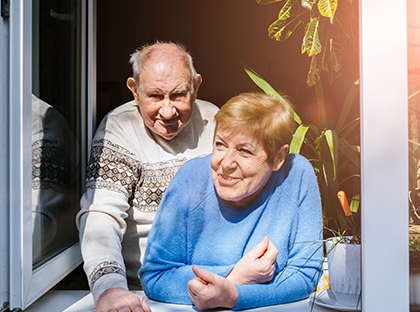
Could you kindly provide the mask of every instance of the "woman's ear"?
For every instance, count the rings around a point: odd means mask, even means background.
[[[289,149],[289,145],[288,144],[284,144],[286,145],[281,146],[279,150],[277,152],[276,156],[274,160],[273,171],[275,171],[279,170],[284,162],[285,158],[288,153]]]

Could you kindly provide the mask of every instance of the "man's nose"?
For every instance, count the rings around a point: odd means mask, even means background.
[[[165,97],[163,101],[162,102],[161,108],[160,108],[159,113],[163,119],[171,119],[175,117],[177,113],[176,109],[169,97]]]

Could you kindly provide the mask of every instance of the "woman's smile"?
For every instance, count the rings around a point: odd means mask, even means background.
[[[262,146],[251,134],[246,131],[223,131],[216,129],[211,162],[213,180],[217,193],[220,197],[236,207],[244,207],[257,196],[266,184],[273,172],[279,168],[267,163],[267,155]]]

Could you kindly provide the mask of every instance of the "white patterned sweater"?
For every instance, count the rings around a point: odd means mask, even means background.
[[[76,218],[76,222],[79,228],[84,267],[94,299],[107,289],[117,287],[128,289],[127,280],[130,289],[138,289],[140,285],[138,275],[152,222],[162,196],[172,178],[179,168],[186,160],[211,153],[214,130],[214,116],[218,109],[216,105],[197,99],[193,106],[191,121],[176,137],[168,141],[146,130],[136,104],[133,100],[112,110],[102,121],[97,130],[92,143],[90,161],[87,169],[86,190],[80,201],[81,209]]]

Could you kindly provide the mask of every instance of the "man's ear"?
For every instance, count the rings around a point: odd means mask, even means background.
[[[133,96],[137,102],[137,86],[134,78],[130,77],[129,77],[126,82],[126,85],[128,89],[132,92]]]
[[[194,90],[195,96],[197,96],[199,87],[201,86],[202,82],[202,76],[199,74],[197,74],[195,79],[194,80]]]
[[[273,171],[276,171],[280,169],[283,164],[287,154],[288,154],[289,149],[289,145],[288,144],[284,144],[286,145],[281,146],[279,150],[277,151],[276,156],[274,160]]]

